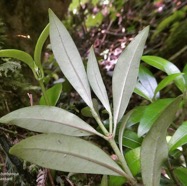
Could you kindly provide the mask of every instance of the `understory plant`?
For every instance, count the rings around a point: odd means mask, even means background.
[[[14,145],[10,150],[10,154],[17,156],[19,158],[46,168],[67,172],[76,173],[80,173],[99,174],[104,175],[101,181],[101,186],[114,185],[124,185],[122,184],[154,186],[170,184],[182,184],[186,183],[184,178],[187,173],[186,164],[184,160],[175,168],[172,164],[172,160],[178,159],[177,155],[186,159],[184,151],[178,148],[186,144],[187,140],[187,133],[186,122],[182,119],[182,125],[175,126],[176,133],[168,134],[168,129],[170,125],[176,118],[176,112],[179,117],[186,105],[186,92],[185,69],[183,73],[172,63],[162,58],[154,56],[142,56],[149,30],[149,27],[145,27],[133,40],[120,55],[114,70],[112,80],[112,102],[109,101],[106,89],[101,76],[93,47],[90,48],[86,70],[78,51],[73,41],[68,32],[62,23],[50,9],[49,12],[49,23],[40,36],[37,42],[33,58],[28,54],[19,50],[0,50],[0,57],[8,57],[15,58],[27,64],[32,70],[42,89],[43,95],[40,101],[40,105],[36,105],[16,110],[0,118],[0,123],[17,126],[23,128],[42,134],[38,134],[27,138]],[[87,105],[92,116],[101,129],[97,130],[74,114],[68,111],[55,106],[59,98],[62,88],[61,84],[57,84],[46,91],[44,85],[44,74],[41,59],[41,50],[49,34],[53,53],[58,64],[64,75],[81,97]],[[160,91],[169,86],[173,81],[183,94],[175,98],[160,99]],[[144,98],[149,104],[136,107],[128,112],[126,112],[129,101],[133,92]],[[95,135],[108,142],[114,154],[107,153],[100,147],[89,141],[90,135]],[[146,63],[161,70],[166,73],[165,78],[158,84],[153,75],[145,65],[139,65],[141,59]],[[99,109],[92,97],[91,90],[93,92],[108,115],[107,126],[101,118]]]

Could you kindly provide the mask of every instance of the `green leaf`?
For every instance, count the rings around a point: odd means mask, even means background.
[[[138,147],[141,146],[142,140],[142,138],[139,138],[137,134],[135,132],[128,130],[126,130],[123,135],[123,143],[122,141],[123,146],[124,146],[128,148],[133,149]]]
[[[58,100],[59,100],[62,89],[62,85],[63,84],[60,83],[56,84],[52,87],[46,91],[46,94],[48,98],[50,106],[54,106],[56,105]],[[46,103],[44,97],[45,96],[42,96],[39,102],[41,106],[42,105],[46,105]]]
[[[126,179],[124,177],[118,176],[109,176],[109,186],[120,186],[124,185],[125,182],[126,184]]]
[[[156,68],[165,72],[169,75],[173,74],[180,73],[180,70],[172,63],[160,57],[154,56],[143,56],[141,59],[148,64]],[[185,88],[185,81],[183,76],[182,75],[178,77],[177,77],[174,82],[181,91],[184,92]]]
[[[129,151],[125,154],[125,158],[130,169],[133,175],[134,176],[141,172],[140,156],[140,147],[133,149]]]
[[[169,75],[160,82],[156,88],[155,91],[154,95],[155,95],[164,88],[172,82],[178,77],[183,74],[181,73],[175,73],[177,74],[173,74]]]
[[[132,114],[133,112],[133,110],[132,110],[126,114],[123,118],[119,129],[118,141],[121,153],[123,154],[123,147],[122,149],[123,143],[123,136],[124,132],[127,122]]]
[[[35,66],[34,63],[33,58],[27,53],[23,51],[14,49],[6,49],[4,50],[0,50],[0,57],[14,58],[23,62],[26,64],[33,70]]]
[[[141,162],[142,176],[144,185],[151,186],[151,185],[158,186],[159,186],[160,180],[161,171],[162,163],[167,159],[168,153],[168,148],[166,140],[166,136],[167,130],[169,126],[172,122],[178,109],[178,107],[183,97],[179,96],[166,107],[162,112],[154,123],[152,127],[144,139],[141,148]]]
[[[176,131],[170,140],[168,146],[169,144],[169,150],[170,152],[187,143],[187,121],[183,123],[182,123]]]
[[[0,123],[10,124],[13,125],[33,131],[45,133],[57,133],[75,136],[85,136],[94,134],[99,135],[101,134],[97,132],[97,131],[85,122],[75,115],[65,110],[56,107],[48,106],[34,106],[30,107],[26,107],[12,112],[0,118]]]
[[[20,158],[43,167],[61,171],[77,173],[103,174],[110,175],[120,175],[124,176],[125,173],[123,171],[105,152],[95,145],[89,142],[79,138],[75,137],[58,134],[43,134],[30,137],[13,146],[10,150],[10,153]]]
[[[41,66],[42,68],[41,62],[41,58],[42,50],[43,46],[49,35],[49,24],[47,24],[47,25],[42,32],[39,37],[36,44],[34,52],[34,58],[36,65],[42,69]]]
[[[139,123],[143,115],[145,110],[146,110],[147,106],[139,106],[135,108],[134,107],[133,112],[129,119],[127,123],[127,128],[128,128],[134,125],[135,124]]]
[[[103,19],[103,14],[100,12],[99,12],[95,15],[88,15],[85,21],[86,27],[91,28],[89,27],[94,27],[98,26],[102,23]]]
[[[149,95],[149,98],[152,100],[153,99],[155,90],[157,86],[157,82],[155,78],[149,69],[142,65],[140,65],[138,78],[143,87],[146,89]],[[159,94],[156,96],[159,97]]]
[[[149,131],[149,130],[153,124],[157,119],[160,115],[167,107],[173,100],[172,98],[167,98],[169,99],[160,99],[151,104],[146,107],[144,114],[143,114],[138,127],[138,135],[139,137],[142,136]]]
[[[135,93],[140,96],[146,99],[146,100],[150,100],[148,101],[152,102],[152,98],[149,93],[146,89],[141,83],[137,82],[136,86],[134,90]]]
[[[109,113],[111,114],[111,110],[109,102],[108,97],[105,86],[103,82],[103,80],[100,73],[98,65],[94,52],[93,47],[91,47],[90,52],[88,57],[88,61],[87,68],[88,79],[92,88],[92,89],[103,105],[108,112]]]
[[[91,111],[89,107],[83,107],[85,108],[81,109],[81,114],[86,117],[90,117],[93,118],[92,112]]]
[[[114,131],[115,131],[117,124],[121,119],[126,109],[131,96],[136,85],[139,66],[140,59],[142,55],[145,43],[146,40],[148,35],[149,30],[148,26],[141,31],[127,47],[125,50],[120,56],[114,70],[112,81],[113,102],[114,112]]]
[[[107,175],[103,175],[100,186],[108,186],[108,176]]]
[[[186,177],[187,179],[187,168],[181,167],[179,167],[173,170],[173,171],[175,175],[181,183],[183,186],[186,186],[187,182]]]
[[[49,8],[50,29],[50,37],[52,49],[55,57],[62,71],[68,80],[79,94],[89,107],[93,107],[91,96],[90,89],[87,77],[82,60],[76,46],[75,45],[71,37],[66,29],[62,23],[50,9]]]

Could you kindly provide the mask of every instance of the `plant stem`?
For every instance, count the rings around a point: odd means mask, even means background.
[[[49,99],[48,99],[44,85],[43,80],[39,80],[39,83],[44,97],[46,105],[50,106]]]
[[[100,118],[94,109],[91,109],[92,114],[95,119],[97,122],[99,126],[104,134],[104,135],[108,137],[110,134],[109,133],[100,119]]]
[[[136,181],[131,172],[129,168],[125,159],[121,153],[114,139],[112,138],[108,140],[110,141],[109,142],[112,148],[118,157],[122,167],[125,172],[127,173],[129,182],[131,182],[132,185],[136,185]]]

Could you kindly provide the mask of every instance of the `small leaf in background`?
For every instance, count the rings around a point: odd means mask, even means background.
[[[109,186],[108,183],[108,176],[107,175],[103,175],[100,186]]]
[[[166,107],[165,108],[157,118],[150,130],[144,139],[141,148],[141,161],[142,177],[144,185],[149,186],[159,186],[160,184],[161,169],[163,162],[167,159],[168,153],[168,148],[166,140],[166,136],[167,130],[169,126],[172,122],[178,109],[180,103],[181,103],[182,98],[183,97],[179,96]]]
[[[140,156],[140,147],[133,149],[129,151],[125,154],[125,158],[130,169],[133,175],[134,176],[141,172]]]
[[[134,125],[135,124],[139,123],[143,115],[145,110],[146,110],[147,106],[137,106],[139,107],[135,107],[133,110],[133,113],[132,114],[129,118],[127,122],[126,128],[127,127],[128,128]]]
[[[124,177],[118,176],[109,176],[109,186],[121,186],[125,184],[126,183],[126,179]]]
[[[143,56],[141,59],[148,64],[156,68],[165,72],[169,75],[179,73],[181,73],[179,69],[172,63],[167,60],[164,59],[160,57],[154,56]],[[183,76],[182,75],[178,77],[174,81],[176,85],[183,93],[185,89],[185,80]]]
[[[50,39],[53,52],[59,66],[65,76],[74,88],[79,94],[89,107],[93,108],[90,89],[87,77],[83,63],[79,53],[70,35],[65,27],[62,23],[53,12],[49,8],[50,33]]]
[[[187,168],[185,167],[179,167],[173,170],[174,174],[178,179],[183,186],[186,186],[187,184],[187,178],[186,180],[187,176]]]
[[[50,106],[55,106],[57,103],[60,97],[60,96],[62,89],[62,85],[61,83],[57,83],[59,84],[55,84],[53,87],[49,88],[46,92],[46,97],[47,95],[48,99]],[[43,95],[40,99],[39,103],[41,104],[39,105],[47,105],[45,102],[44,96]]]
[[[81,114],[86,117],[93,117],[92,112],[91,112],[89,107],[83,107],[85,108],[81,109]]]
[[[182,73],[175,73],[177,74],[173,74],[169,75],[162,80],[158,85],[155,90],[154,96],[155,95],[160,91],[166,87],[168,85],[174,81],[178,76],[182,75]]]
[[[139,138],[137,134],[135,132],[128,130],[126,130],[123,135],[123,143],[122,141],[123,146],[124,146],[130,149],[133,149],[138,147],[141,146],[142,140],[142,138]]]
[[[56,107],[48,106],[33,106],[29,107],[26,107],[12,112],[0,118],[0,123],[15,125],[19,127],[27,129],[32,131],[46,133],[57,133],[75,136],[86,136],[95,134],[101,136],[101,134],[99,133],[93,128],[77,116],[65,110]]]
[[[170,152],[183,145],[187,143],[187,121],[183,123],[182,123],[171,138],[168,144],[169,146],[169,150]]]
[[[173,100],[172,98],[167,98],[169,99],[160,99],[151,104],[146,107],[145,111],[142,116],[140,122],[139,126],[138,127],[138,136],[140,137],[142,136],[149,131],[149,130],[153,124],[158,118],[159,116],[160,118],[160,115],[167,107]]]
[[[102,23],[103,19],[103,16],[101,12],[99,12],[95,15],[88,15],[85,21],[86,27],[91,28],[89,27],[94,27],[98,26]]]
[[[149,69],[142,65],[140,65],[138,79],[139,81],[142,85],[147,91],[149,95],[149,98],[151,98],[151,101],[153,99],[155,90],[157,86],[157,82],[151,71]],[[159,96],[159,94],[157,94],[156,98],[160,97]]]
[[[14,155],[20,158],[43,167],[66,172],[81,173],[99,174],[114,175],[119,175],[124,176],[125,174],[121,168],[112,160],[110,156],[105,153],[105,152],[95,145],[89,142],[79,138],[75,137],[58,134],[43,134],[39,135],[33,136],[24,140],[13,146],[10,150],[10,154]]]
[[[147,27],[142,30],[126,48],[121,54],[115,67],[112,80],[113,105],[114,114],[114,133],[116,128],[117,124],[121,119],[126,109],[132,94],[136,85],[138,73],[140,59],[142,55],[145,43],[146,40],[148,35],[149,29],[149,27]]]
[[[135,93],[140,96],[146,99],[146,100],[150,100],[148,101],[152,102],[152,98],[148,92],[145,88],[141,83],[137,82],[136,86],[134,90]]]
[[[105,86],[103,82],[103,80],[100,73],[98,63],[95,56],[94,52],[93,47],[91,47],[90,52],[88,58],[87,71],[88,79],[93,91],[95,94],[99,99],[107,111],[111,114],[111,110],[107,93]]]

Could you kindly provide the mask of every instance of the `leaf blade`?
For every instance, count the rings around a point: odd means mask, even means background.
[[[49,10],[50,30],[50,37],[52,49],[55,57],[62,71],[68,80],[79,94],[89,107],[93,107],[91,96],[90,89],[86,74],[82,60],[78,51],[71,37],[66,29],[62,23],[50,9]]]
[[[85,136],[94,134],[99,135],[101,134],[97,132],[97,131],[78,117],[75,115],[65,110],[56,107],[48,106],[31,106],[33,107],[28,107],[16,110],[0,118],[0,122],[3,123],[7,124],[11,124],[33,131],[45,133],[57,133],[75,136]]]
[[[54,106],[56,105],[61,93],[62,89],[62,84],[60,83],[56,84],[52,87],[50,88],[46,91],[46,94],[48,98],[50,106]],[[39,103],[41,104],[39,105],[46,105],[45,99],[43,95],[40,99]]]
[[[88,58],[87,71],[88,79],[92,88],[92,89],[103,105],[108,112],[109,113],[111,113],[111,110],[109,102],[108,97],[105,86],[103,82],[103,80],[100,73],[98,65],[94,52],[93,47],[91,47],[90,52]]]
[[[166,135],[167,129],[171,123],[174,117],[176,112],[178,109],[179,103],[180,103],[182,99],[180,96],[177,98],[171,103],[167,107],[161,114],[154,123],[153,127],[150,130],[144,139],[142,144],[141,153],[141,159],[142,175],[143,181],[145,185],[152,185],[159,186],[160,181],[161,167],[164,160],[167,159],[168,149],[166,139]]]
[[[114,110],[114,129],[116,129],[116,126],[122,117],[125,111],[132,93],[136,84],[137,74],[138,76],[138,70],[140,58],[143,52],[144,45],[148,35],[149,27],[146,27],[135,38],[127,47],[125,51],[121,54],[114,70],[112,81],[113,104]],[[126,59],[126,63],[124,63],[124,59]]]
[[[170,140],[168,144],[169,148],[169,150],[170,152],[174,150],[180,146],[181,146],[187,143],[187,121],[185,122],[183,122],[176,131]]]
[[[82,173],[100,174],[115,175],[124,175],[123,171],[107,154],[95,145],[89,142],[82,139],[70,136],[67,136],[59,134],[43,134],[31,137],[30,137],[22,141],[14,146],[10,149],[10,153],[19,157],[26,160],[44,167],[52,169],[59,170],[67,172]]]

